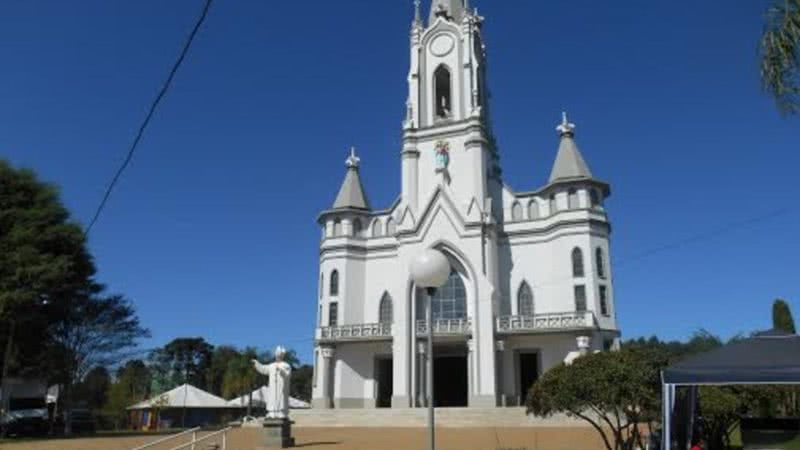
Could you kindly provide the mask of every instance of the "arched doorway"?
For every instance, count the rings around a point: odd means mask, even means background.
[[[462,407],[468,405],[468,357],[465,342],[458,340],[440,338],[435,340],[434,357],[434,404],[438,407]],[[467,293],[465,284],[461,274],[457,270],[453,269],[445,285],[439,288],[432,300],[432,312],[434,323],[438,321],[454,321],[467,319]],[[427,296],[424,291],[418,289],[416,299],[416,320],[426,320]],[[424,367],[419,368],[424,371]]]

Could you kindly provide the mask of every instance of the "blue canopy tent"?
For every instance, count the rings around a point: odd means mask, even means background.
[[[771,330],[729,344],[708,352],[693,356],[673,365],[662,371],[662,397],[663,419],[662,424],[663,450],[672,450],[672,416],[675,404],[675,389],[679,386],[693,387],[691,395],[696,397],[696,387],[703,385],[744,385],[767,384],[800,384],[800,336],[776,330]],[[693,406],[695,402],[691,401],[689,405]]]

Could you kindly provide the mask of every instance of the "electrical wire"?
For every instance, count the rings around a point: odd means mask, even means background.
[[[86,229],[86,236],[90,233],[105,208],[113,190],[124,172],[130,163],[139,144],[157,108],[168,91],[178,70],[184,61],[199,30],[206,18],[213,0],[206,0],[202,11],[184,45],[177,59],[171,69],[166,80],[163,84],[156,97],[152,103],[144,120],[140,126],[136,135],[122,163],[114,175],[111,181],[106,188],[104,195]]]

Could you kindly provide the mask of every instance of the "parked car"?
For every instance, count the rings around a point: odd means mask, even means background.
[[[9,411],[5,412],[0,415],[0,429],[5,436],[40,436],[48,433],[49,429],[49,415],[44,398],[26,398],[20,399],[12,398],[9,403]]]

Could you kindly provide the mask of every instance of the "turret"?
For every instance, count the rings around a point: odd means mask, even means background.
[[[324,225],[323,238],[349,237],[362,238],[368,225],[368,220],[371,209],[361,181],[359,172],[360,158],[356,155],[355,148],[351,148],[350,156],[346,159],[345,164],[347,168],[346,174],[331,209],[322,213],[319,219],[320,223]]]
[[[547,188],[549,192],[550,213],[568,209],[601,207],[605,198],[610,195],[610,189],[607,183],[594,178],[575,141],[575,124],[568,121],[566,111],[562,115],[562,121],[556,128],[560,136],[560,141],[556,157],[551,172]]]

